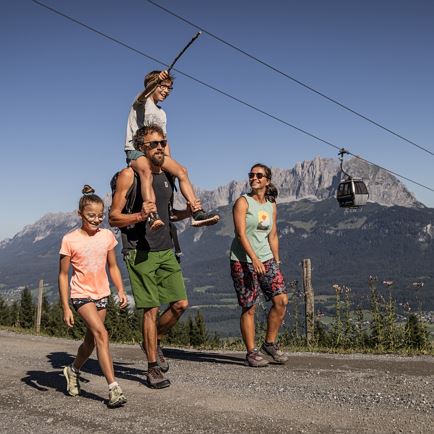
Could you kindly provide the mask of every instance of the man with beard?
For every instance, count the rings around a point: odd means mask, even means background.
[[[173,183],[165,172],[161,169],[165,159],[164,149],[167,143],[162,129],[156,125],[148,125],[139,129],[135,135],[133,141],[135,148],[145,154],[151,164],[153,175],[153,187],[156,197],[156,203],[148,201],[143,204],[139,181],[135,183],[135,174],[132,168],[128,167],[119,172],[109,217],[110,224],[121,229],[124,258],[128,271],[136,308],[143,309],[143,341],[141,346],[147,357],[148,363],[147,385],[159,389],[170,386],[170,381],[163,375],[170,368],[163,354],[159,341],[176,323],[188,306],[186,291],[180,265],[176,258],[170,228],[170,220],[181,220],[191,216],[191,206],[182,211],[172,209],[172,216],[169,210],[173,193]],[[156,211],[165,224],[157,230],[150,230],[148,215]],[[136,189],[136,197],[131,214],[126,212],[127,196],[134,185]],[[159,317],[159,312],[161,304],[168,304],[168,308]],[[193,206],[201,206],[198,201]]]

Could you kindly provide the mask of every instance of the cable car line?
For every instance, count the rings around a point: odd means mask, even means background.
[[[186,73],[173,67],[173,70],[182,75],[233,100],[283,124],[292,128],[308,136],[326,144],[335,149],[341,150],[341,147],[336,145],[331,142],[326,140],[288,122],[234,96]],[[45,8],[58,15],[83,27],[105,38],[153,61],[167,67],[170,65],[157,59],[115,38],[88,25],[37,0],[30,0],[40,6]],[[373,166],[380,168],[394,175],[426,189],[430,191],[434,192],[434,189],[391,170],[390,170],[350,152],[351,151],[345,151],[350,155]]]
[[[319,91],[314,88],[266,62],[240,48],[185,18],[151,0],[145,0],[149,3],[178,19],[192,26],[225,45],[244,55],[268,68],[314,93],[333,103],[359,117],[395,136],[408,143],[433,156],[434,156],[434,152],[420,145],[398,133],[388,128],[365,115],[353,109],[341,102]]]

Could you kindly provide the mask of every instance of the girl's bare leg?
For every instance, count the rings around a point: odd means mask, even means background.
[[[109,349],[109,340],[108,333],[104,325],[104,322],[106,314],[106,308],[98,311],[94,303],[88,303],[79,308],[78,312],[87,325],[88,331],[93,337],[97,352],[97,355],[100,366],[108,384],[112,384],[115,380],[112,358]],[[80,357],[85,357],[87,353],[84,349]],[[78,361],[85,363],[82,358]],[[78,367],[77,361],[73,364]],[[87,351],[91,348],[88,346]],[[87,332],[85,336],[89,336]],[[80,358],[78,354],[77,359]]]

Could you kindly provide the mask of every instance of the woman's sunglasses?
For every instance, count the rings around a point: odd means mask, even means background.
[[[260,180],[265,177],[265,178],[269,179],[268,178],[265,174],[261,173],[259,173],[249,172],[248,175],[249,179],[255,178],[255,177],[259,180]]]
[[[160,145],[161,145],[161,147],[165,148],[167,144],[167,140],[163,139],[165,140],[154,141],[144,142],[143,144],[151,149],[155,149],[156,148]]]

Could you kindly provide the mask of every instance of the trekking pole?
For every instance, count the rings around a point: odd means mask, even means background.
[[[199,31],[193,37],[183,49],[182,49],[169,66],[167,70],[170,73],[171,70],[179,59],[194,42],[201,34],[203,32]],[[147,98],[155,91],[158,86],[160,82],[158,79],[155,84],[154,82],[149,88],[144,90],[136,100],[137,101],[139,101]]]

